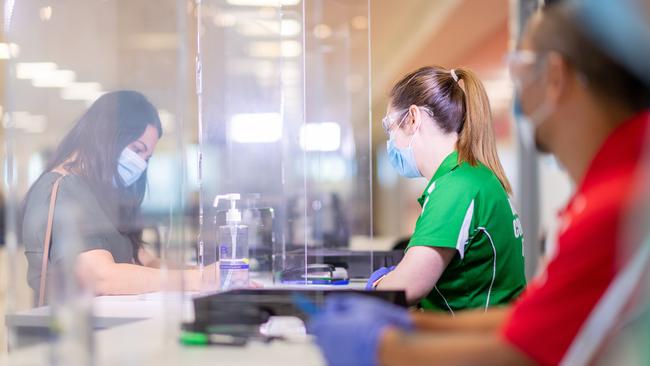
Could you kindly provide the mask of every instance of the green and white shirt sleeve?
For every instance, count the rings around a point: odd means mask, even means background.
[[[434,180],[426,190],[420,201],[423,210],[417,221],[415,230],[407,248],[421,246],[455,248],[462,259],[465,254],[465,245],[476,230],[476,220],[474,220],[476,190],[471,187],[458,187],[444,183],[437,187]]]

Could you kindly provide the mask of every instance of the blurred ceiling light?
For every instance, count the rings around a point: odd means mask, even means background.
[[[17,57],[19,54],[19,50],[20,50],[18,45],[14,43],[0,43],[0,59],[9,59],[13,57]]]
[[[228,5],[243,6],[275,6],[279,5],[279,1],[277,0],[227,0]]]
[[[51,19],[52,15],[52,7],[50,6],[47,6],[40,8],[39,13],[40,19],[43,21],[47,21]]]
[[[9,45],[10,55],[13,57],[18,57],[20,53],[20,48],[17,44],[13,43],[10,43]]]
[[[259,41],[257,42],[253,42],[250,46],[249,52],[252,57],[265,58],[277,58],[281,56],[281,48],[278,42]]]
[[[27,63],[20,63],[16,64],[16,78],[21,79],[27,80],[32,79],[39,75],[43,75],[44,73],[48,73],[56,70],[58,66],[54,63],[50,62],[31,62]]]
[[[281,5],[279,0],[226,0],[229,5],[241,6],[264,7],[277,7]]]
[[[282,41],[281,46],[281,55],[288,58],[297,57],[301,55],[302,49],[300,42],[296,41]]]
[[[280,22],[276,21],[264,20],[258,20],[253,22],[240,23],[237,29],[239,33],[245,36],[250,37],[256,37],[271,36],[279,34],[281,26]]]
[[[75,72],[70,70],[59,70],[56,64],[51,62],[33,62],[29,63],[20,63],[16,64],[16,76],[18,79],[31,80],[33,87],[50,88],[64,88],[75,82],[76,76]]]
[[[289,19],[285,19],[287,20],[282,20],[281,25],[281,35],[287,37],[291,37],[299,35],[301,31],[301,24],[297,20]]]
[[[239,33],[245,36],[251,37],[272,36],[279,34],[285,37],[294,37],[300,34],[301,28],[299,21],[288,19],[290,20],[283,20],[280,22],[276,20],[258,20],[251,22],[244,23],[239,25],[238,30]]]
[[[32,84],[34,87],[45,88],[61,88],[66,87],[75,82],[76,76],[75,72],[68,70],[53,70],[38,74],[34,75],[32,79]]]
[[[333,122],[325,122],[321,123],[308,123],[302,126],[300,131],[299,144],[304,151],[319,151],[324,152],[335,151],[339,149],[341,144],[341,133],[340,124]]]
[[[331,37],[332,33],[332,31],[331,27],[326,24],[319,24],[314,27],[313,32],[314,36],[317,38],[322,40]]]
[[[174,33],[157,33],[141,33],[132,35],[128,38],[127,43],[130,48],[146,50],[173,50],[177,48],[179,43],[178,35]]]
[[[227,0],[227,4],[238,6],[262,6],[271,7],[286,6],[290,6],[297,5],[302,0]]]
[[[230,121],[230,136],[233,141],[239,143],[273,143],[279,141],[282,136],[282,119],[280,113],[253,113],[249,114],[239,114],[233,115]]]
[[[64,88],[60,92],[60,97],[65,100],[78,100],[82,101],[93,102],[103,94],[101,84],[94,82],[75,82]]]
[[[364,30],[368,29],[369,24],[368,19],[366,16],[356,16],[351,19],[351,24],[354,29],[359,30]]]
[[[228,13],[219,13],[215,15],[214,14],[213,21],[214,25],[219,27],[226,28],[232,27],[236,25],[237,23],[237,18],[234,14]]]

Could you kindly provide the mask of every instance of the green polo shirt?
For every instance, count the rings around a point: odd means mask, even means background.
[[[431,292],[420,302],[424,309],[447,311],[453,313],[459,310],[474,308],[487,308],[491,306],[509,303],[519,295],[526,286],[523,251],[523,235],[518,215],[499,180],[490,169],[480,163],[474,166],[464,162],[458,163],[458,152],[453,152],[444,160],[427,186],[419,201],[422,211],[407,249],[417,246],[456,248],[456,253]]]

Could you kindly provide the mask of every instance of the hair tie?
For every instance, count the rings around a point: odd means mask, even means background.
[[[455,82],[458,82],[459,81],[459,77],[457,75],[455,71],[455,69],[451,69],[450,74],[451,72],[452,78],[453,78]]]

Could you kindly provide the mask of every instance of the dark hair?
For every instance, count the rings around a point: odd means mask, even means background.
[[[158,137],[162,136],[162,128],[157,109],[140,92],[124,90],[107,93],[98,98],[80,118],[58,146],[47,165],[43,175],[60,166],[84,180],[90,187],[97,199],[120,233],[128,237],[133,245],[134,258],[138,263],[138,251],[142,243],[141,239],[142,229],[139,225],[140,208],[146,190],[147,176],[145,171],[137,181],[129,187],[125,187],[117,171],[118,158],[123,150],[142,135],[149,124],[158,130]]]
[[[392,106],[398,109],[406,109],[413,105],[427,107],[430,111],[435,122],[444,133],[450,133],[455,132],[459,134],[457,145],[459,160],[474,165],[480,162],[492,170],[499,180],[507,193],[511,193],[511,187],[497,155],[495,138],[493,130],[491,112],[488,98],[484,88],[478,76],[467,68],[460,68],[449,70],[439,66],[428,66],[419,69],[403,77],[393,88],[390,94]]]
[[[646,109],[650,106],[650,88],[639,79],[604,52],[581,28],[576,9],[563,3],[559,3],[543,8],[539,22],[532,28],[531,37],[532,44],[536,52],[542,54],[550,52],[557,52],[584,78],[589,88],[594,94],[602,99],[615,102],[633,111],[638,111]]]

